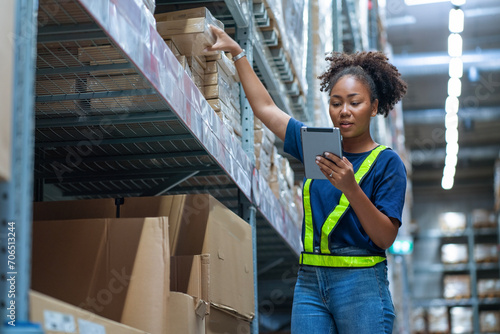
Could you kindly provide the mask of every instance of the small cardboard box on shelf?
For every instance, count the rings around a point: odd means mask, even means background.
[[[42,324],[45,334],[72,333],[76,334],[95,333],[118,334],[149,334],[147,332],[110,320],[78,307],[61,301],[54,298],[35,291],[29,291],[30,307],[30,321]]]
[[[157,32],[165,39],[169,39],[173,40],[182,54],[188,56],[207,54],[216,54],[221,52],[205,52],[205,48],[215,43],[215,38],[209,26],[212,25],[219,27],[220,29],[224,29],[224,25],[219,20],[215,19],[208,9],[204,7],[200,7],[191,9],[164,13],[154,15],[157,22]]]

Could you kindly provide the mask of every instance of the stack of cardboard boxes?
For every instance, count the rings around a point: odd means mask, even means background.
[[[210,195],[178,195],[161,197],[127,198],[117,203],[112,199],[38,203],[34,205],[32,290],[77,307],[67,311],[88,312],[148,333],[234,333],[242,329],[248,331],[255,312],[251,227]],[[36,307],[51,311],[49,300]]]
[[[191,77],[195,84],[217,114],[223,121],[227,128],[241,140],[242,131],[241,124],[240,97],[239,79],[234,65],[224,52],[208,52],[204,50],[215,43],[215,37],[210,28],[210,24],[224,30],[224,25],[213,17],[209,10],[204,7],[196,8],[159,14],[155,16],[157,23],[157,29],[181,64]]]

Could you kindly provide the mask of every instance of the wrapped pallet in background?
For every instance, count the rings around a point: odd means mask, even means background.
[[[440,228],[442,232],[448,233],[452,233],[459,232],[465,230],[466,226],[466,217],[464,213],[460,212],[446,212],[439,215],[438,219]]]
[[[471,307],[451,307],[450,310],[451,329],[451,333],[455,334],[459,334],[472,333],[473,331],[473,311]]]
[[[481,263],[494,263],[498,261],[498,245],[496,244],[476,244],[474,247],[474,258],[476,262]]]
[[[479,315],[480,317],[479,321],[480,327],[480,331],[483,333],[487,333],[500,332],[500,311],[488,311],[484,310],[486,311],[480,311]]]
[[[475,228],[492,228],[496,227],[495,215],[493,211],[485,209],[474,209],[471,214],[472,226]]]
[[[441,257],[442,263],[447,264],[468,263],[468,249],[466,244],[444,244],[441,248]]]
[[[500,298],[500,279],[496,278],[486,278],[482,279],[479,279],[477,285],[477,290],[479,298]]]
[[[470,298],[471,294],[471,283],[469,275],[446,275],[443,280],[444,282],[444,298],[451,299],[455,299]]]
[[[439,306],[435,307],[430,307],[427,313],[429,321],[429,333],[449,333],[450,328],[449,327],[448,315],[448,311],[446,306]]]

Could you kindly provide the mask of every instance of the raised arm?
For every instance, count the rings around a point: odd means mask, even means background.
[[[255,73],[247,58],[243,57],[235,62],[235,65],[247,98],[256,117],[262,121],[275,135],[284,141],[287,127],[290,116],[277,107],[268,92]],[[235,41],[222,30],[214,26],[210,26],[217,39],[215,44],[206,50],[211,51],[220,50],[230,52],[233,57],[241,53],[242,49],[236,41]]]

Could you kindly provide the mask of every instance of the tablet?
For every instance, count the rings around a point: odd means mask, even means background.
[[[301,127],[301,139],[302,143],[305,172],[305,177],[309,179],[328,179],[321,171],[315,161],[316,156],[325,154],[323,152],[330,152],[342,158],[342,151],[341,136],[339,128]]]

